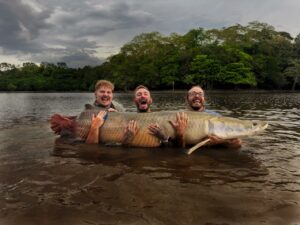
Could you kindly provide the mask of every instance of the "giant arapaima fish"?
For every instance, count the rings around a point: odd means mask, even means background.
[[[129,121],[133,120],[137,121],[139,129],[131,144],[132,147],[156,147],[160,146],[160,140],[149,133],[148,126],[153,123],[157,123],[170,138],[175,138],[175,133],[174,129],[169,122],[170,120],[175,121],[176,119],[176,111],[161,111],[159,112],[144,113],[122,112],[109,112],[104,124],[101,128],[100,139],[102,143],[121,143],[123,138],[124,131]],[[184,139],[187,145],[194,145],[198,144],[198,147],[209,141],[207,139],[205,143],[202,140],[211,135],[214,135],[224,139],[230,139],[253,135],[262,131],[269,125],[265,122],[261,121],[242,120],[228,117],[217,116],[202,112],[186,111],[189,119]],[[100,108],[88,107],[74,120],[70,120],[74,129],[72,129],[73,134],[78,138],[85,140],[87,137],[91,124],[92,114],[97,115],[100,110]],[[52,117],[52,121],[60,122],[57,114]]]

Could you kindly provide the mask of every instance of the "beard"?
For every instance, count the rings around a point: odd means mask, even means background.
[[[202,108],[204,107],[202,106],[195,106],[191,105],[191,108],[196,111],[198,111]]]
[[[149,112],[150,106],[149,101],[146,99],[140,99],[140,100],[136,102],[136,104],[138,112]]]
[[[140,107],[140,104],[137,104],[138,113],[139,112],[148,112],[148,111],[150,107],[147,103],[147,107]]]
[[[146,109],[141,109],[137,110],[141,113],[145,113],[148,112],[148,108]]]
[[[195,111],[203,111],[204,109],[204,102],[198,99],[194,99],[190,102],[189,103],[189,104],[192,110],[193,109]],[[195,101],[201,101],[199,102],[195,104]]]

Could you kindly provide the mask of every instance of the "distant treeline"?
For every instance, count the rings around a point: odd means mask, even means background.
[[[106,62],[101,65],[94,67],[87,66],[76,69],[67,67],[66,63],[60,62],[56,64],[43,62],[39,65],[31,62],[25,63],[20,67],[6,63],[0,63],[0,91],[85,91],[92,90],[96,80],[101,79],[107,79],[115,83],[117,90],[125,90],[132,89],[139,84],[143,84],[152,89],[170,89],[174,85],[176,89],[186,88],[194,84],[200,84],[206,89],[282,89],[291,90],[300,89],[300,34],[294,39],[289,33],[275,30],[273,26],[256,21],[250,23],[246,26],[236,25],[221,29],[206,30],[202,28],[193,29],[183,35],[173,33],[168,36],[164,36],[157,32],[143,33],[135,37],[121,48],[120,52],[108,58]]]

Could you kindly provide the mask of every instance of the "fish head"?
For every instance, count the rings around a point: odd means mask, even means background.
[[[217,136],[224,139],[229,139],[250,136],[254,135],[263,131],[268,127],[268,123],[264,121],[244,120],[226,117],[217,117],[215,118],[210,120],[208,125],[209,127],[209,133]]]

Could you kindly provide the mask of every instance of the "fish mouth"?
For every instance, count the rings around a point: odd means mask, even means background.
[[[267,122],[261,121],[253,121],[252,125],[253,131],[254,134],[262,132],[267,128],[269,124]]]
[[[266,122],[260,122],[260,126],[259,124],[260,130],[265,130],[268,126],[269,124]]]

